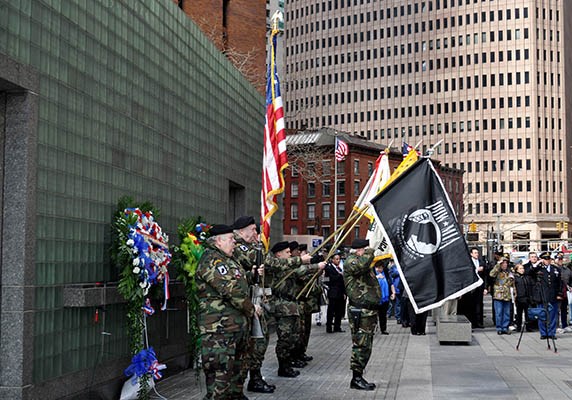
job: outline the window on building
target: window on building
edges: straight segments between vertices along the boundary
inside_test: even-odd
[[[298,184],[297,182],[293,182],[292,184],[291,182],[291,188],[290,193],[291,197],[297,197],[298,195]]]
[[[292,220],[297,220],[298,218],[298,204],[294,203],[290,205],[290,216]]]
[[[315,212],[315,204],[308,204],[307,207],[307,219],[313,220],[316,217]]]
[[[322,219],[329,219],[331,216],[331,207],[330,203],[323,203],[322,206]]]
[[[337,184],[337,195],[345,195],[345,181],[338,181]]]
[[[337,217],[340,218],[345,218],[345,203],[341,202],[343,203],[337,203],[336,211],[337,213]]]
[[[314,182],[309,182],[307,186],[307,189],[308,197],[315,197],[316,193],[316,186]]]

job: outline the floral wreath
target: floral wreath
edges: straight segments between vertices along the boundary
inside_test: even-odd
[[[138,399],[148,399],[150,386],[149,379],[158,379],[162,376],[159,371],[167,367],[158,362],[152,347],[148,343],[147,327],[146,318],[155,313],[150,300],[147,296],[152,286],[158,284],[163,284],[164,292],[164,301],[161,309],[165,310],[170,296],[169,291],[169,267],[171,256],[168,245],[168,237],[154,219],[153,213],[154,209],[150,203],[142,203],[137,207],[133,206],[134,202],[131,198],[125,197],[120,200],[114,223],[114,246],[112,250],[112,259],[121,270],[118,291],[127,301],[126,309],[127,315],[127,333],[129,338],[131,353],[133,357],[131,365],[124,371],[127,376],[132,377],[125,385],[136,385]]]
[[[125,216],[136,215],[137,219],[135,223],[130,225],[128,237],[126,245],[130,247],[133,254],[133,272],[137,277],[140,287],[143,291],[143,296],[147,295],[150,288],[153,284],[163,283],[165,300],[161,309],[165,310],[167,306],[167,301],[170,297],[169,288],[169,273],[167,268],[171,260],[171,255],[168,245],[168,236],[163,232],[161,228],[155,221],[151,211],[143,212],[138,208],[127,208],[124,212]]]
[[[176,267],[178,273],[177,278],[184,284],[187,301],[187,306],[189,326],[188,339],[189,351],[191,359],[195,364],[195,366],[199,367],[199,357],[201,344],[200,339],[200,331],[198,323],[199,302],[195,278],[195,274],[200,259],[205,250],[204,244],[209,235],[212,226],[202,221],[201,216],[188,219],[180,223],[178,230],[178,234],[180,241],[180,245],[173,250],[173,263]],[[196,368],[197,374],[200,369]]]

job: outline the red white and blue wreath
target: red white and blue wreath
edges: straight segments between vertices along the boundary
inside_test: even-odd
[[[164,289],[164,293],[165,301],[160,309],[165,310],[167,306],[167,302],[170,297],[169,288],[169,274],[168,267],[171,260],[171,255],[168,245],[168,237],[154,220],[152,212],[143,212],[138,208],[129,208],[125,210],[126,218],[133,214],[137,215],[137,220],[135,224],[129,226],[128,239],[125,244],[130,247],[133,254],[133,268],[132,272],[137,275],[138,279],[139,285],[143,291],[143,295],[147,296],[148,292],[152,285],[157,284],[162,284]],[[145,311],[150,315],[148,310]]]

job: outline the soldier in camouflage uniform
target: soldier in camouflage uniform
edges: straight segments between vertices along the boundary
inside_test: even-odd
[[[297,348],[293,355],[294,363],[303,366],[307,365],[307,362],[314,358],[306,354],[307,349],[311,332],[312,313],[319,311],[319,299],[321,295],[321,288],[316,281],[311,287],[310,292],[307,296],[301,296],[298,302],[300,318],[299,331],[300,339]],[[304,248],[304,254],[307,254],[307,245],[300,245],[297,241],[289,242],[289,246],[292,257],[300,256]],[[297,293],[307,284],[311,276],[305,276],[298,281]]]
[[[370,241],[363,239],[357,239],[352,242],[352,250],[344,265],[344,277],[346,292],[349,300],[348,315],[352,336],[352,352],[350,366],[353,373],[350,388],[361,390],[375,390],[375,384],[367,382],[363,377],[363,372],[371,355],[374,331],[377,323],[377,311],[381,297],[380,286],[374,274],[371,264],[374,258],[374,250],[368,247]]]
[[[265,260],[265,269],[266,277],[272,279],[274,294],[274,306],[276,322],[276,329],[278,338],[276,346],[276,353],[279,364],[278,375],[284,377],[296,377],[300,372],[292,368],[292,355],[299,340],[299,310],[296,301],[296,280],[303,276],[307,275],[324,268],[325,263],[314,265],[301,265],[310,263],[311,256],[307,255],[299,257],[290,257],[290,251],[288,242],[279,242],[272,247]]]
[[[231,258],[235,245],[232,228],[225,225],[214,225],[210,231],[211,236],[206,243],[206,249],[199,262],[195,276],[199,301],[199,325],[201,332],[202,345],[201,349],[202,363],[206,378],[207,393],[204,399],[245,399],[243,388],[245,376],[242,364],[244,359],[247,340],[250,333],[250,322],[255,312],[260,313],[262,309],[253,305],[248,295],[248,285],[243,268]]]
[[[260,263],[263,260],[262,255],[262,246],[258,240],[258,234],[253,216],[244,216],[237,219],[232,226],[234,230],[234,236],[236,243],[233,256],[247,272],[252,291],[256,290],[260,288],[264,289],[264,265]],[[269,332],[267,326],[267,313],[266,309],[259,319],[263,333],[264,338],[257,338],[249,337],[249,348],[246,365],[250,373],[250,378],[247,388],[250,392],[269,393],[274,392],[275,386],[267,383],[262,376],[261,372],[261,368],[269,341]],[[265,301],[270,300],[270,292],[263,297]]]

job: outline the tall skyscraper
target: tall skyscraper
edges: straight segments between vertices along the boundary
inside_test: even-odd
[[[515,0],[510,2],[494,0],[344,0],[322,1],[291,0],[286,2],[284,94],[288,129],[329,127],[357,134],[378,143],[398,146],[405,141],[425,149],[443,140],[436,156],[446,165],[465,170],[464,221],[476,223],[479,241],[484,243],[490,238],[502,238],[505,245],[539,249],[569,236],[563,222],[569,222],[572,202],[569,195],[571,189],[572,103],[572,35],[570,31],[572,3],[564,0]]]

